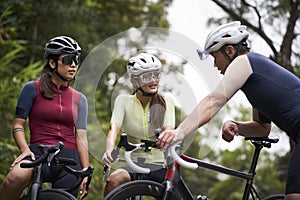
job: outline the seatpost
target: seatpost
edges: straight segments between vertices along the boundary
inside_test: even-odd
[[[249,172],[249,176],[250,174],[252,178],[247,180],[246,186],[245,187],[245,191],[243,196],[243,200],[248,200],[250,195],[251,189],[253,182],[254,177],[256,173],[256,167],[257,165],[260,152],[263,147],[263,145],[259,143],[253,142],[252,143],[254,144],[255,148],[254,154],[252,160],[251,166]]]
[[[263,145],[258,143],[252,143],[255,145],[255,149],[254,154],[251,165],[249,172],[249,174],[251,174],[255,175],[256,172],[255,172],[258,161],[259,156],[260,152],[263,147]]]

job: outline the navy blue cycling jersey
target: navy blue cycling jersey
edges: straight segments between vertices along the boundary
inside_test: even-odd
[[[274,122],[276,125],[295,139],[296,135],[300,130],[300,79],[292,73],[271,60],[257,53],[250,53],[236,57],[228,67],[224,75],[221,85],[223,91],[229,100],[240,88],[244,93],[251,104],[259,113],[259,120],[264,123]]]

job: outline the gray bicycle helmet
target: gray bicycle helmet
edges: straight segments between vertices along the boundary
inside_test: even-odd
[[[224,45],[229,44],[237,44],[241,42],[242,40],[246,40],[249,36],[249,32],[246,30],[247,26],[241,25],[241,21],[236,21],[222,25],[211,31],[207,37],[205,44],[204,51],[200,51],[198,50],[199,55],[203,57],[208,54],[212,52],[220,50]]]
[[[44,58],[47,59],[48,59],[49,55],[58,55],[64,52],[66,53],[75,54],[79,56],[81,53],[81,48],[77,42],[73,39],[67,36],[59,36],[49,40],[46,44],[44,48]]]
[[[131,57],[127,65],[127,72],[129,76],[129,77],[136,76],[137,76],[143,73],[152,71],[159,70],[161,69],[162,65],[158,58],[150,54],[146,53],[142,53],[134,57]]]

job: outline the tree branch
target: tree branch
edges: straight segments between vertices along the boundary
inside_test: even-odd
[[[259,27],[257,27],[263,31],[262,23],[261,22],[261,18],[262,18],[256,6],[253,6],[247,2],[245,1],[247,0],[241,0],[241,2],[245,4],[245,5],[250,7],[253,8],[258,18],[258,21]]]
[[[298,0],[290,0],[290,8],[289,12],[290,16],[288,20],[286,31],[283,37],[283,40],[281,45],[279,59],[278,61],[283,64],[285,65],[285,67],[291,71],[293,71],[291,64],[292,47],[293,41],[297,35],[295,32],[295,29],[298,18],[299,20],[300,6],[300,1]]]
[[[235,20],[237,20],[242,21],[240,22],[256,32],[258,34],[262,37],[271,49],[273,51],[274,57],[277,57],[278,53],[278,52],[273,44],[273,41],[267,36],[263,30],[262,26],[259,22],[260,25],[257,27],[252,24],[246,19],[240,16],[232,10],[225,5],[226,4],[221,3],[221,1],[217,0],[211,0],[214,2],[220,7],[227,13],[229,14],[229,16]]]

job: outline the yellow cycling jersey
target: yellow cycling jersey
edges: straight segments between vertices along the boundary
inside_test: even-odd
[[[111,119],[111,123],[116,123],[120,127],[122,131],[128,135],[128,141],[134,143],[140,143],[140,139],[151,139],[156,140],[154,130],[150,130],[149,121],[149,108],[151,101],[150,99],[149,101],[144,109],[139,99],[134,95],[125,94],[121,94],[116,98]],[[175,110],[174,103],[172,99],[167,97],[164,97],[166,104],[166,109],[164,117],[163,127],[159,127],[162,128],[168,126],[175,127]],[[162,152],[159,150],[155,150],[153,149],[151,154],[148,154],[147,157],[152,161],[158,161],[156,160],[162,161]]]

